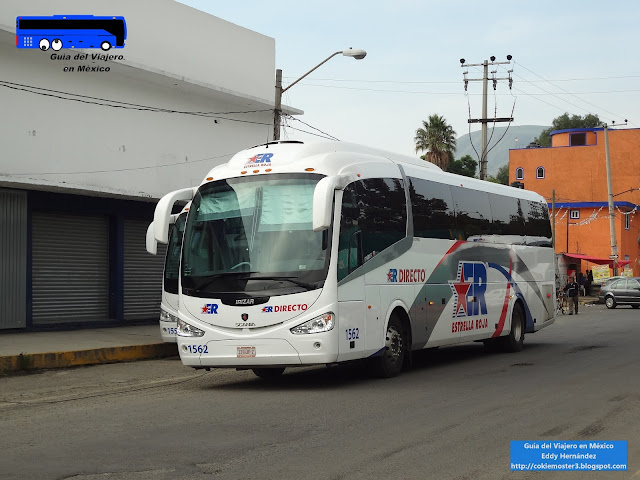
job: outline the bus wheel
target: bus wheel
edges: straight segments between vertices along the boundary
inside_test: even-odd
[[[518,352],[523,349],[525,320],[523,310],[519,303],[516,303],[513,308],[511,323],[511,330],[508,336],[501,338],[502,344],[502,349],[507,352]]]
[[[407,338],[401,322],[395,314],[391,315],[387,329],[384,350],[381,355],[373,358],[373,369],[376,375],[383,378],[388,378],[398,375],[402,370],[405,357],[407,354]]]
[[[286,368],[282,367],[280,368],[256,368],[252,369],[253,373],[257,376],[261,378],[268,379],[275,379],[280,377],[283,373]]]
[[[110,42],[106,41],[103,41],[101,44],[101,49],[104,51],[108,51],[111,47],[111,46]]]

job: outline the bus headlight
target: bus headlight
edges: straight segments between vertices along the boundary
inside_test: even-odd
[[[322,315],[312,319],[291,329],[292,334],[309,334],[325,332],[332,330],[335,324],[335,316],[331,311]]]
[[[190,337],[202,337],[205,333],[204,331],[190,324],[179,318],[177,320],[177,335],[181,336]]]
[[[160,316],[160,321],[165,322],[169,322],[173,323],[177,322],[177,317],[164,310],[161,309]]]

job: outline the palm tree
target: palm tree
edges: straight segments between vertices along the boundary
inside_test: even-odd
[[[416,147],[416,152],[423,151],[427,152],[422,158],[440,167],[441,169],[446,171],[456,149],[456,133],[443,117],[436,114],[429,116],[428,121],[423,121],[423,128],[416,129],[416,134],[414,139]]]

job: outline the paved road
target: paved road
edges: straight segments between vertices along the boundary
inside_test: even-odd
[[[525,351],[515,354],[487,354],[479,343],[446,348],[419,354],[412,370],[395,379],[372,380],[360,366],[292,370],[276,385],[265,383],[249,372],[221,371],[203,373],[188,369],[174,359],[78,368],[0,379],[0,479],[146,480],[185,479],[368,479],[372,478],[417,479],[492,479],[591,478],[640,479],[640,312],[624,307],[608,312],[603,306],[583,307],[579,316],[562,316],[554,325],[525,339]],[[516,439],[628,440],[628,472],[592,473],[510,472],[509,440]]]

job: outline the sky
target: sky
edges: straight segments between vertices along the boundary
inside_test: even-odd
[[[336,138],[404,154],[415,155],[414,133],[429,116],[435,114],[443,116],[460,137],[469,132],[468,119],[482,117],[482,81],[469,81],[467,95],[464,90],[463,72],[468,69],[468,78],[482,78],[482,67],[461,68],[460,58],[468,63],[481,63],[494,55],[499,62],[512,55],[511,65],[489,66],[500,77],[508,77],[507,70],[512,69],[513,86],[511,91],[506,80],[498,81],[495,93],[489,81],[488,117],[514,117],[513,125],[550,125],[554,118],[566,112],[579,115],[596,114],[604,121],[620,124],[629,119],[628,128],[640,128],[640,65],[635,55],[640,3],[636,0],[609,2],[582,0],[524,2],[495,0],[491,2],[458,0],[332,1],[256,1],[180,0],[180,2],[275,39],[276,67],[283,70],[283,87],[289,84],[336,51],[351,47],[367,50],[367,56],[362,61],[338,55],[286,92],[282,102],[305,111],[300,119],[319,130]],[[281,138],[308,140],[315,137],[286,128]],[[290,126],[311,130],[294,121]],[[479,124],[471,124],[471,131],[480,130]]]

